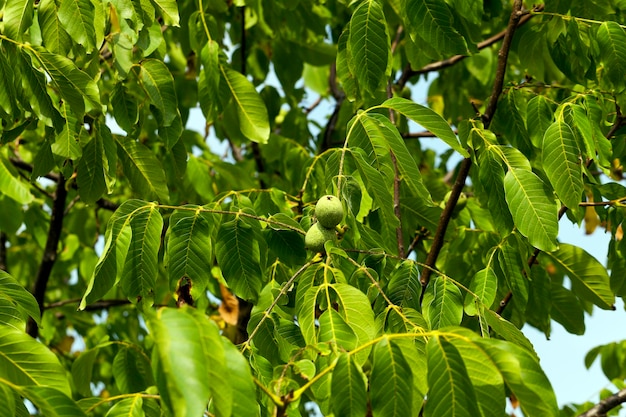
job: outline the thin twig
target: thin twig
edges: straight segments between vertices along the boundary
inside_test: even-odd
[[[425,264],[428,267],[423,269],[421,278],[420,278],[423,289],[427,286],[430,279],[431,271],[434,267],[440,252],[443,246],[445,234],[450,220],[459,197],[467,179],[472,163],[471,158],[465,158],[461,163],[456,179],[451,191],[450,197],[441,215],[431,248],[427,256]],[[496,110],[498,99],[502,92],[506,70],[508,55],[513,37],[516,29],[522,16],[522,0],[515,0],[510,18],[504,34],[501,48],[498,55],[498,61],[495,80],[489,102],[483,118],[485,128],[488,128],[490,122]],[[425,292],[426,291],[422,291],[422,297]]]
[[[33,289],[33,295],[38,304],[41,312],[43,312],[45,295],[51,273],[58,254],[57,252],[63,225],[63,216],[65,208],[67,195],[67,191],[65,187],[65,180],[63,176],[59,174],[59,179],[53,201],[50,222],[46,244]],[[38,335],[38,326],[31,317],[27,325],[26,332],[35,339]]]
[[[404,241],[402,227],[402,221],[400,201],[400,177],[396,157],[393,151],[390,151],[390,155],[394,169],[393,192],[393,205],[394,213],[397,218],[399,223],[396,229],[396,235],[398,254],[399,257],[404,258],[405,254]]]
[[[2,231],[0,231],[0,270],[7,272],[7,245],[8,241],[6,233]]]
[[[100,300],[86,306],[84,311],[90,311],[106,309],[112,307],[132,304],[128,299],[106,299],[104,300]],[[82,298],[76,298],[72,299],[63,300],[51,303],[45,305],[43,309],[46,310],[62,307],[67,305],[76,304],[77,308]]]
[[[621,404],[626,402],[626,388],[602,400],[597,404],[593,407],[587,411],[579,415],[578,417],[606,417],[607,413]]]

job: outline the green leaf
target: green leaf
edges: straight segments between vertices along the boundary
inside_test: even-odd
[[[169,201],[169,193],[164,171],[160,163],[153,152],[152,152],[144,145],[135,141],[132,138],[116,136],[116,141],[119,145],[117,149],[125,174],[128,178],[134,190],[139,194],[148,199],[156,198],[160,201],[165,202]]]
[[[240,73],[220,64],[220,71],[222,76],[221,80],[223,87],[227,89],[231,97],[236,110],[239,121],[239,126],[242,134],[251,141],[261,143],[267,143],[270,133],[270,129],[267,110],[265,104],[258,93],[248,79]]]
[[[70,392],[61,391],[54,387],[48,386],[27,386],[17,389],[21,396],[27,399],[35,405],[41,414],[47,417],[86,417],[86,415],[78,405],[68,396]]]
[[[22,331],[6,326],[0,326],[0,378],[10,382],[14,386],[20,387],[37,386],[45,386],[61,392],[69,396],[71,392],[69,383],[65,375],[65,371],[55,354],[42,344]]]
[[[431,337],[427,344],[428,378],[429,390],[424,412],[425,417],[444,417],[451,416],[458,417],[465,416],[469,417],[481,415],[477,405],[476,395],[460,353],[454,345],[441,337]]]
[[[495,365],[485,353],[482,348],[473,342],[479,338],[476,334],[464,329],[454,329],[454,337],[447,337],[443,340],[453,345],[456,350],[461,356],[475,394],[477,404],[480,409],[482,417],[503,417],[505,413],[506,399],[504,382],[503,378],[498,369]],[[460,338],[456,335],[462,335]]]
[[[87,52],[91,52],[95,48],[100,46],[96,46],[95,16],[94,5],[88,0],[65,0],[60,2],[58,17],[61,23],[74,42],[83,46]]]
[[[198,98],[200,106],[206,119],[207,123],[212,123],[216,119],[220,103],[219,98],[219,85],[220,81],[219,62],[219,44],[213,40],[209,40],[202,49],[201,54],[202,69],[199,76],[198,83]]]
[[[504,187],[504,171],[500,157],[496,147],[491,146],[479,154],[479,165],[478,178],[480,183],[482,194],[481,198],[487,198],[487,206],[498,230],[501,234],[506,235],[513,229],[514,225],[512,217],[506,201]]]
[[[381,172],[374,168],[369,160],[361,149],[351,149],[352,153],[357,164],[357,167],[368,192],[374,200],[375,206],[380,213],[382,230],[381,233],[384,238],[384,243],[390,245],[385,248],[392,253],[398,250],[393,243],[395,240],[395,228],[400,224],[393,211],[393,199],[390,191],[389,180],[384,177]]]
[[[362,370],[356,362],[346,352],[339,355],[332,374],[331,385],[331,407],[335,415],[339,416],[354,417],[361,417],[366,415],[367,407],[367,397],[366,380]]]
[[[102,254],[99,259],[80,304],[79,309],[83,310],[87,304],[100,299],[103,296],[117,283],[124,267],[132,235],[132,230],[130,226],[130,221],[135,213],[145,208],[149,204],[143,201],[131,199],[123,203],[111,217],[107,225],[105,236],[105,242]]]
[[[414,262],[410,261],[403,261],[391,274],[387,288],[385,292],[388,298],[395,304],[404,307],[410,307],[418,310],[420,305],[420,296],[422,288],[419,277],[419,270]]]
[[[359,93],[355,75],[351,70],[352,57],[349,49],[348,48],[348,41],[350,37],[349,25],[346,25],[338,40],[336,61],[337,77],[341,84],[348,100],[355,101]]]
[[[249,300],[256,300],[261,290],[264,281],[260,263],[260,247],[252,226],[238,217],[233,220],[221,224],[217,234],[215,254],[223,275],[230,289],[239,297]]]
[[[413,378],[409,365],[400,348],[391,340],[384,338],[374,346],[370,382],[370,399],[373,417],[396,417],[414,415],[419,410],[412,410]]]
[[[66,120],[61,131],[56,134],[55,140],[51,147],[52,153],[65,159],[77,160],[82,154],[82,150],[78,141],[80,129],[75,115],[69,112],[69,107],[66,103],[62,103],[60,106],[62,117]]]
[[[125,346],[119,350],[114,359],[112,365],[112,372],[117,386],[121,393],[129,393],[140,392],[155,384],[150,362],[147,356],[136,346],[127,347]]]
[[[504,339],[515,344],[525,349],[535,357],[537,356],[532,344],[524,334],[513,324],[503,318],[495,312],[487,308],[484,308],[483,313],[488,325],[492,328],[493,331]]]
[[[377,89],[382,83],[387,70],[389,55],[389,36],[387,32],[387,25],[382,7],[377,0],[368,0],[361,3],[354,12],[349,22],[349,37],[347,43],[351,56],[349,64],[362,90],[373,96]]]
[[[28,32],[33,20],[34,9],[33,8],[33,0],[7,0],[4,6],[4,13],[3,17],[4,27],[4,34],[10,38],[17,41],[21,41]]]
[[[20,82],[18,78],[19,74],[15,74],[8,61],[4,49],[0,49],[0,108],[7,116],[11,115],[15,118],[20,112],[17,108],[16,98],[17,96],[15,83]]]
[[[547,98],[541,95],[537,95],[528,101],[527,106],[526,118],[527,120],[527,129],[534,147],[540,148],[546,131],[552,123],[554,118],[552,106]]]
[[[403,182],[407,184],[409,188],[415,196],[423,200],[424,204],[434,206],[429,192],[423,183],[421,174],[414,159],[409,152],[403,140],[394,125],[390,122],[388,118],[378,114],[368,113],[356,118],[355,125],[361,125],[366,137],[372,144],[368,147],[375,151],[380,147],[384,147],[387,153],[393,153],[396,159],[396,163]],[[354,145],[361,147],[367,151],[362,140]],[[382,173],[385,171],[385,167],[378,166]],[[356,129],[352,132],[358,137]],[[393,169],[391,169],[391,175],[393,176]],[[392,168],[387,165],[387,169]]]
[[[318,342],[323,343],[333,343],[338,345],[343,350],[350,351],[356,348],[358,343],[357,337],[350,326],[347,325],[346,321],[342,318],[340,314],[331,308],[329,308],[321,314],[318,319],[319,323],[319,327]]]
[[[425,42],[432,46],[444,56],[448,56],[457,54],[470,55],[465,40],[457,31],[453,25],[453,17],[446,3],[436,0],[417,0],[413,1],[405,0],[404,5],[406,16],[406,26],[414,42],[419,45],[420,43]]]
[[[194,287],[196,287],[201,291],[207,287],[212,279],[211,268],[213,256],[212,252],[211,229],[211,217],[198,206],[183,206],[188,209],[175,210],[170,217],[169,224],[169,234],[167,246],[168,265],[170,286],[179,281],[183,276],[191,279]]]
[[[256,417],[260,416],[259,406],[256,399],[256,387],[254,383],[249,365],[246,358],[242,354],[232,343],[224,338],[221,338],[224,350],[226,371],[230,385],[235,388],[232,391],[233,400],[232,407],[232,417]]]
[[[616,22],[610,21],[606,21],[601,24],[597,31],[596,38],[598,42],[601,57],[605,64],[604,68],[606,76],[612,85],[619,91],[623,91],[626,86],[623,76],[626,71],[626,35],[620,25]]]
[[[32,202],[34,198],[30,192],[29,187],[13,175],[7,167],[8,161],[0,154],[0,192],[8,197],[21,204],[28,204]]]
[[[545,185],[540,178],[530,171],[521,169],[509,169],[504,178],[505,197],[515,224],[522,234],[528,238],[531,245],[543,251],[550,252],[557,248],[556,238],[558,233],[557,204],[546,189]]]
[[[580,151],[577,145],[574,133],[568,124],[560,121],[555,121],[546,131],[543,139],[542,152],[543,167],[559,199],[569,208],[576,208],[580,202],[584,186],[582,176],[582,161]]]
[[[522,260],[520,256],[521,251],[514,237],[512,236],[507,239],[506,244],[499,247],[497,251],[498,263],[504,275],[507,284],[515,298],[516,306],[520,308],[523,313],[525,311],[529,296],[529,283],[522,271],[525,260]]]
[[[66,56],[72,45],[72,39],[63,27],[59,19],[59,6],[55,0],[43,0],[39,2],[37,9],[37,16],[41,29],[44,47],[51,52],[62,56]]]
[[[52,83],[59,92],[61,96],[68,104],[77,117],[82,117],[85,111],[85,101],[97,112],[101,111],[100,95],[98,87],[95,81],[88,75],[79,69],[69,58],[51,53],[40,47],[33,47],[33,55],[41,64],[43,68],[50,77]],[[67,1],[71,4],[72,0]]]
[[[145,415],[143,408],[143,398],[139,395],[137,395],[129,398],[125,398],[120,401],[116,403],[110,408],[105,417],[144,417]]]
[[[150,299],[154,297],[156,281],[158,274],[158,253],[160,248],[163,219],[156,205],[149,204],[134,212],[129,222],[132,234],[121,278],[121,286],[126,296],[131,300],[143,298]]]
[[[505,383],[518,400],[523,413],[528,416],[537,416],[554,417],[559,416],[559,410],[554,393],[548,379],[540,367],[537,359],[526,350],[511,343],[493,339],[479,339],[474,342],[483,348],[484,352],[488,355],[499,370],[504,378]]]
[[[572,290],[576,296],[586,301],[591,302],[600,308],[608,310],[613,309],[613,305],[615,301],[614,295],[610,288],[610,280],[607,272],[601,263],[583,249],[579,247],[568,244],[561,244],[559,250],[553,253],[544,254],[549,257],[559,269],[570,278],[572,285]]]
[[[31,93],[28,97],[29,102],[35,112],[36,115],[45,121],[47,125],[51,125],[60,130],[64,123],[58,111],[55,107],[47,90],[47,84],[44,73],[33,67],[30,55],[24,49],[20,49],[20,59],[19,68],[23,77],[24,84],[27,86],[27,90]]]
[[[114,88],[111,97],[111,103],[113,107],[113,116],[120,127],[130,134],[135,129],[138,119],[138,112],[137,103],[129,93],[123,83],[118,83]]]
[[[436,277],[430,281],[425,291],[422,304],[422,312],[431,329],[438,329],[447,326],[460,324],[463,316],[463,301],[461,293],[458,287],[450,280],[443,277]]]
[[[173,26],[179,26],[179,20],[180,20],[178,11],[177,2],[176,0],[151,0],[160,10],[166,24]]]
[[[576,296],[569,290],[563,287],[558,284],[554,284],[551,289],[550,296],[550,314],[552,319],[559,323],[571,334],[581,335],[585,334],[584,310]]]
[[[107,189],[105,178],[103,163],[104,157],[104,151],[101,135],[94,135],[88,143],[84,145],[82,158],[78,162],[76,179],[81,200],[87,203],[94,203],[104,194]]]
[[[166,65],[162,61],[155,59],[147,59],[141,62],[139,78],[140,83],[153,105],[158,109],[159,113],[157,116],[158,124],[164,126],[171,126],[178,115],[178,106],[173,77]]]
[[[384,108],[389,108],[405,116],[434,134],[464,157],[468,157],[469,155],[466,149],[464,149],[457,137],[451,129],[448,123],[438,114],[429,108],[418,104],[412,101],[400,97],[396,97],[387,100],[380,106]]]
[[[497,276],[494,271],[492,266],[487,266],[474,274],[469,289],[476,297],[472,296],[469,292],[465,295],[464,309],[467,315],[475,316],[478,312],[477,305],[478,302],[488,308],[492,305],[495,300],[497,289]]]
[[[17,309],[21,313],[19,317],[21,321],[26,322],[25,318],[30,317],[39,325],[41,325],[40,317],[41,317],[39,306],[33,295],[22,286],[10,275],[4,271],[0,270],[0,298],[7,301]]]
[[[223,345],[217,326],[200,311],[189,308],[176,309],[162,308],[148,322],[148,326],[154,338],[156,350],[156,359],[161,372],[155,372],[157,376],[157,384],[161,393],[166,393],[166,397],[162,397],[174,417],[197,417],[203,413],[211,397],[218,417],[227,417],[231,415],[233,390],[225,364],[225,357]]]
[[[336,294],[339,311],[345,321],[352,329],[357,337],[358,345],[362,345],[372,340],[376,334],[376,328],[374,315],[368,297],[358,289],[350,285],[342,283],[335,283],[331,285]]]

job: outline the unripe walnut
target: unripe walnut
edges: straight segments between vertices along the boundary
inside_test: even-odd
[[[324,227],[329,229],[333,228],[341,222],[343,218],[343,206],[340,200],[336,197],[332,195],[325,195],[319,199],[316,205],[315,214],[319,223]]]
[[[324,245],[326,241],[331,240],[336,241],[336,233],[335,229],[329,229],[324,227],[318,222],[310,227],[305,236],[305,248],[314,252],[324,252]]]

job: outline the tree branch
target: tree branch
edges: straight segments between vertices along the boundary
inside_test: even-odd
[[[106,299],[104,300],[100,300],[86,306],[84,310],[87,311],[92,311],[106,309],[112,307],[131,304],[130,300],[124,299]],[[78,305],[82,298],[77,298],[75,299],[71,299],[63,300],[55,302],[45,305],[43,309],[46,310],[65,306],[66,305],[74,304]]]
[[[65,186],[65,180],[63,176],[59,174],[56,191],[54,196],[47,239],[43,255],[32,292],[40,308],[43,313],[45,295],[48,283],[54,264],[57,259],[57,252],[62,230],[64,212],[66,203],[67,193]],[[27,325],[26,332],[35,339],[38,335],[38,328],[36,323],[30,318]]]
[[[626,402],[626,388],[625,388],[599,402],[599,403],[587,411],[579,415],[578,417],[606,417],[607,412],[615,408],[621,404]]]
[[[324,131],[323,142],[320,148],[320,153],[328,149],[332,146],[332,135],[336,128],[336,126],[339,116],[340,109],[345,99],[345,94],[337,87],[336,63],[332,62],[330,67],[329,80],[329,88],[336,102],[334,110],[329,119]]]
[[[446,59],[428,64],[417,70],[411,70],[410,66],[406,67],[397,83],[397,85],[401,88],[414,76],[442,70],[455,64],[468,57],[467,55],[456,55]],[[477,44],[477,49],[480,50],[491,46],[505,37],[509,29],[508,28]],[[536,15],[527,10],[526,12],[522,12],[523,16],[519,20],[517,24],[518,27],[525,24]],[[544,5],[537,5],[531,12],[538,12],[544,10]]]
[[[7,271],[7,236],[5,232],[0,231],[0,270],[5,271]]]
[[[428,254],[420,279],[423,289],[425,289],[430,279],[431,271],[433,270],[439,254],[443,246],[445,234],[450,220],[459,197],[469,174],[472,162],[470,158],[465,158],[461,163],[455,182],[452,188],[450,197],[441,215],[431,248]],[[483,117],[485,128],[488,128],[490,122],[496,110],[498,100],[503,88],[509,51],[514,34],[517,27],[522,16],[522,0],[515,0],[508,24],[504,33],[502,46],[498,54],[498,63],[493,87],[488,106]],[[422,297],[426,291],[422,291]]]

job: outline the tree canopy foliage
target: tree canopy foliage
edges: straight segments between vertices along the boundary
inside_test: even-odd
[[[0,407],[6,415],[176,417],[302,416],[312,410],[327,416],[504,417],[510,410],[527,416],[602,415],[625,401],[626,346],[619,342],[594,349],[585,359],[588,365],[598,358],[615,388],[596,402],[560,407],[522,326],[533,326],[549,336],[555,322],[574,334],[585,334],[585,316],[595,308],[614,309],[615,298],[626,296],[626,248],[623,237],[626,189],[621,183],[625,147],[626,37],[624,0],[547,0],[543,3],[496,0],[0,0]],[[345,213],[337,229],[325,228],[323,251],[306,251],[303,237],[316,220],[315,204],[324,194],[339,197]],[[559,242],[559,220],[611,235],[606,266],[578,246]],[[415,95],[415,84],[428,79],[427,103]]]

